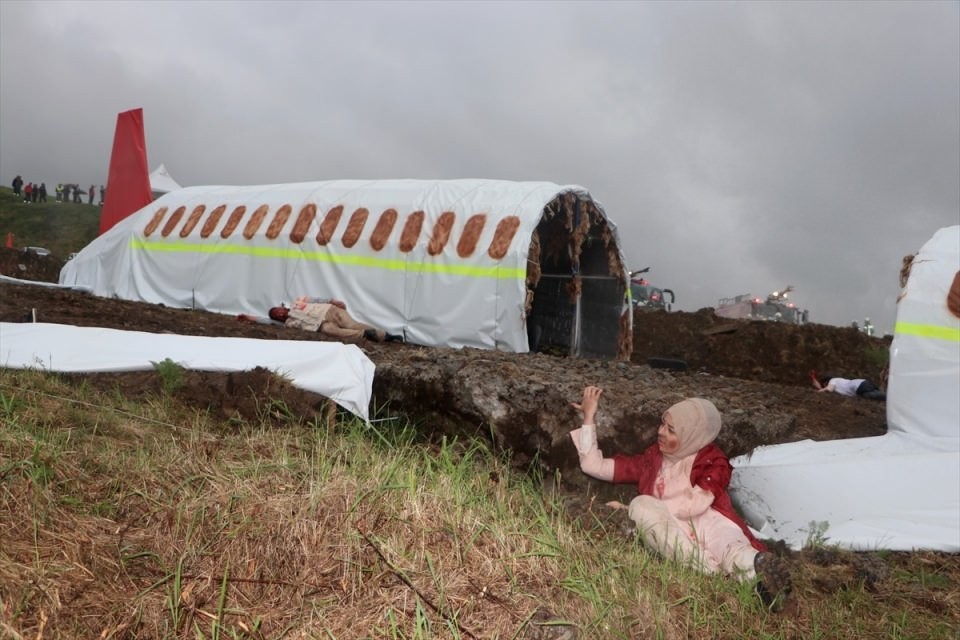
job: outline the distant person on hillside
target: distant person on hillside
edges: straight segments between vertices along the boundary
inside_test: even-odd
[[[269,318],[287,326],[313,332],[317,332],[334,339],[347,342],[356,342],[363,338],[378,342],[403,342],[402,336],[387,333],[384,331],[356,321],[348,313],[344,302],[334,299],[323,299],[301,297],[296,300],[291,309],[284,306],[274,307],[269,310]]]
[[[33,185],[29,181],[23,189],[24,203],[32,203],[32,197]]]
[[[106,192],[105,188],[102,184],[100,187],[100,198],[99,205],[104,205],[105,201],[105,192]]]
[[[92,206],[93,202],[95,194],[95,187],[94,185],[90,185],[88,192],[88,204]]]
[[[713,442],[721,430],[721,415],[711,401],[700,398],[689,398],[671,406],[662,414],[656,442],[639,454],[605,457],[598,447],[595,420],[602,388],[587,385],[581,402],[571,405],[583,413],[583,425],[570,434],[579,455],[580,467],[585,474],[604,481],[636,485],[639,494],[627,506],[617,502],[607,503],[611,507],[628,509],[629,517],[636,523],[645,543],[666,558],[675,559],[705,573],[722,573],[744,580],[760,579],[755,588],[765,604],[778,611],[792,588],[789,571],[781,558],[768,550],[753,534],[734,509],[727,491],[732,469],[727,457]]]
[[[23,185],[23,181],[22,176],[18,175],[12,180],[12,186],[13,194],[18,197],[21,196],[21,192]]]
[[[38,202],[45,203],[47,194],[46,187],[44,182],[42,182],[39,187],[38,192]]]
[[[851,397],[857,396],[880,401],[886,401],[886,394],[873,383],[865,379],[849,379],[827,375],[818,375],[811,371],[811,378],[814,388],[819,392],[832,392]]]
[[[55,189],[55,198],[57,203],[63,202],[64,188],[62,183],[59,183]]]

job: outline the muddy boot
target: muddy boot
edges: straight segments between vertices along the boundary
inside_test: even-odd
[[[385,342],[392,342],[403,343],[404,339],[402,335],[387,333],[385,335]]]
[[[762,601],[771,611],[778,612],[782,610],[785,602],[792,589],[791,577],[786,562],[781,557],[769,552],[762,552],[755,555],[754,566],[758,580],[756,590]]]

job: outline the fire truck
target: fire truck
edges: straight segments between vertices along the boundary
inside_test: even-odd
[[[630,290],[631,301],[634,308],[645,311],[665,310],[670,311],[675,300],[674,292],[669,289],[664,289],[653,285],[642,275],[649,272],[650,267],[630,272],[631,279]]]
[[[799,308],[796,304],[789,300],[789,294],[795,289],[789,284],[786,288],[769,293],[765,299],[754,297],[750,294],[744,294],[731,298],[720,299],[714,314],[722,317],[780,322],[795,324],[806,324],[809,320],[808,310]]]

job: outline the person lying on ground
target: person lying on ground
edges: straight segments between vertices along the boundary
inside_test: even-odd
[[[403,342],[402,336],[389,333],[357,321],[347,312],[345,302],[334,299],[322,300],[314,298],[301,297],[296,300],[291,308],[283,306],[274,307],[269,310],[269,317],[274,321],[283,323],[287,326],[313,332],[318,332],[327,337],[346,342],[357,342],[363,338],[379,342]]]
[[[743,580],[758,580],[756,590],[766,606],[779,611],[792,588],[790,575],[784,560],[768,550],[763,543],[755,538],[746,524],[734,509],[727,490],[732,468],[725,454],[713,443],[721,429],[721,414],[709,400],[689,397],[663,412],[656,442],[638,455],[617,454],[608,459],[598,448],[595,421],[602,389],[595,386],[586,386],[581,403],[570,403],[583,413],[583,425],[570,434],[579,455],[580,467],[586,475],[609,482],[635,484],[639,493],[627,506],[613,501],[608,506],[627,509],[645,543],[666,558],[674,558],[705,573],[722,573]]]
[[[818,375],[811,371],[811,378],[814,388],[819,392],[832,392],[851,397],[857,396],[880,401],[886,400],[886,394],[868,379],[849,379],[827,375]]]

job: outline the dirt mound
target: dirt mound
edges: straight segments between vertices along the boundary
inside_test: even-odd
[[[360,346],[375,364],[374,404],[400,406],[407,414],[428,419],[436,431],[472,429],[495,437],[498,445],[514,450],[519,460],[536,460],[559,469],[575,462],[563,435],[578,418],[569,406],[586,383],[605,387],[604,412],[612,445],[624,451],[652,440],[661,410],[685,396],[700,395],[714,400],[723,413],[726,427],[717,442],[732,456],[761,445],[810,438],[820,440],[879,435],[886,431],[885,403],[813,392],[807,374],[813,369],[881,381],[889,344],[850,329],[812,324],[803,326],[722,319],[706,309],[694,313],[638,312],[635,317],[633,362],[580,361],[543,354],[517,354],[471,349],[426,349],[413,345],[364,343]],[[283,327],[242,321],[231,316],[100,297],[64,289],[0,282],[0,322],[25,322],[35,313],[37,321],[189,335],[245,337],[262,339],[321,340],[320,335]],[[235,374],[190,374],[175,395],[183,401],[226,417],[261,419],[264,398],[291,408],[309,419],[325,412],[325,399],[271,381],[272,376],[254,376],[239,385]],[[55,259],[22,260],[18,251],[0,251],[0,271],[4,275],[50,282],[59,271]],[[126,394],[158,393],[159,373],[145,372],[122,386]],[[665,358],[672,369],[650,368],[646,363],[662,364]],[[237,398],[241,387],[245,398],[260,399],[248,403]]]
[[[694,371],[744,379],[808,387],[810,370],[851,378],[867,378],[885,386],[885,376],[890,340],[870,336],[851,328],[815,324],[797,325],[763,321],[733,320],[716,316],[711,308],[706,308],[694,313],[657,311],[653,312],[637,311],[634,317],[634,348],[631,361],[638,364],[648,363],[651,358],[680,360]]]
[[[53,255],[41,256],[31,252],[7,248],[0,248],[0,274],[11,277],[44,282],[58,282],[60,272],[64,262]]]

